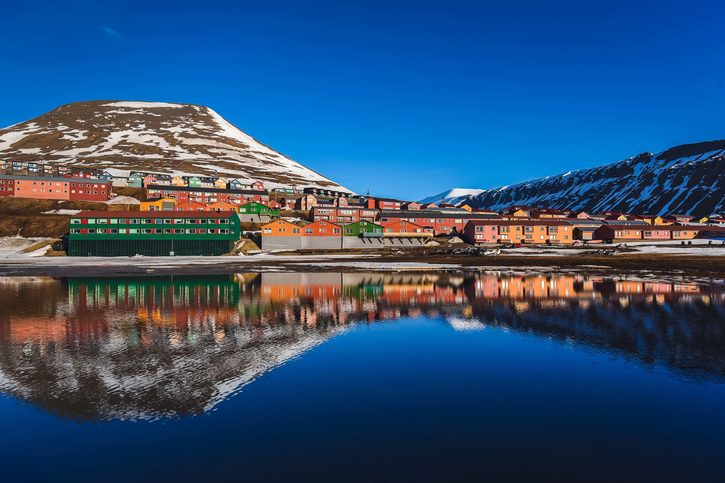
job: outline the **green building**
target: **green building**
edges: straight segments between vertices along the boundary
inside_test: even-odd
[[[140,174],[134,173],[133,173],[129,175],[127,185],[128,187],[139,188],[143,187],[143,178]]]
[[[240,221],[244,222],[267,223],[274,218],[278,218],[280,213],[279,210],[273,209],[261,203],[252,201],[238,207],[238,214]]]
[[[280,215],[280,211],[269,207],[261,203],[252,201],[239,206],[239,214],[249,214],[262,216],[267,215],[265,216],[275,217]]]
[[[364,220],[360,220],[360,221],[343,226],[343,236],[366,237],[370,237],[383,236],[383,226]]]
[[[189,212],[95,211],[85,211],[71,217],[68,239],[68,256],[132,256],[136,255],[159,256],[223,255],[231,251],[235,242],[240,237],[240,224],[237,215],[233,211],[221,212]]]

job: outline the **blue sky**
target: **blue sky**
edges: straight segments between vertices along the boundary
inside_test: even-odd
[[[453,187],[493,187],[574,169],[609,163],[643,151],[657,151],[675,144],[725,138],[725,45],[721,35],[725,6],[722,2],[678,1],[566,1],[500,1],[230,2],[43,2],[31,0],[4,5],[0,31],[3,52],[0,56],[0,126],[37,116],[66,102],[95,99],[153,100],[208,105],[250,135],[356,191],[415,199]]]

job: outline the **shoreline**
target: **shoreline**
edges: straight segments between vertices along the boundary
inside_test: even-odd
[[[568,255],[504,254],[493,256],[437,254],[403,253],[297,254],[266,254],[243,256],[199,257],[21,257],[0,259],[0,276],[112,276],[135,275],[209,275],[245,272],[308,272],[341,271],[353,272],[366,271],[470,271],[493,270],[571,271],[585,271],[589,273],[618,274],[649,274],[679,278],[690,277],[725,280],[725,255],[689,255],[633,252],[608,255],[577,253]]]

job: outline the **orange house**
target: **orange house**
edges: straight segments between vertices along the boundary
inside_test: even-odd
[[[225,201],[218,201],[210,204],[205,207],[205,211],[221,212],[230,211],[237,212],[237,206]]]
[[[304,232],[305,236],[342,236],[342,226],[323,220],[319,220],[308,224],[304,226]]]
[[[303,247],[303,239],[302,228],[299,226],[284,220],[276,220],[262,226],[261,247],[264,250],[295,250]]]
[[[393,221],[383,224],[383,237],[432,237],[433,233],[418,225],[408,221],[400,219],[395,220],[397,221]]]
[[[141,202],[139,207],[140,211],[176,211],[177,201],[172,198],[160,198],[160,199],[151,201]]]
[[[205,211],[206,205],[202,203],[193,201],[186,201],[176,205],[176,211]]]

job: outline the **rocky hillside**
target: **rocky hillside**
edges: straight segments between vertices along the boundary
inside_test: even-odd
[[[223,176],[262,181],[270,187],[283,186],[314,186],[345,190],[340,185],[262,144],[231,124],[210,108],[196,105],[153,102],[110,101],[90,101],[64,105],[36,118],[0,130],[0,159],[30,161],[42,161],[73,166],[108,168],[121,174],[136,170],[170,174]]]
[[[685,213],[696,215],[708,215],[725,211],[725,140],[675,146],[658,154],[644,153],[616,163],[600,167],[575,171],[495,189],[484,190],[477,194],[458,199],[458,203],[467,203],[477,208],[499,210],[512,205],[531,205],[559,209],[583,210],[588,212],[617,211],[650,214]]]

